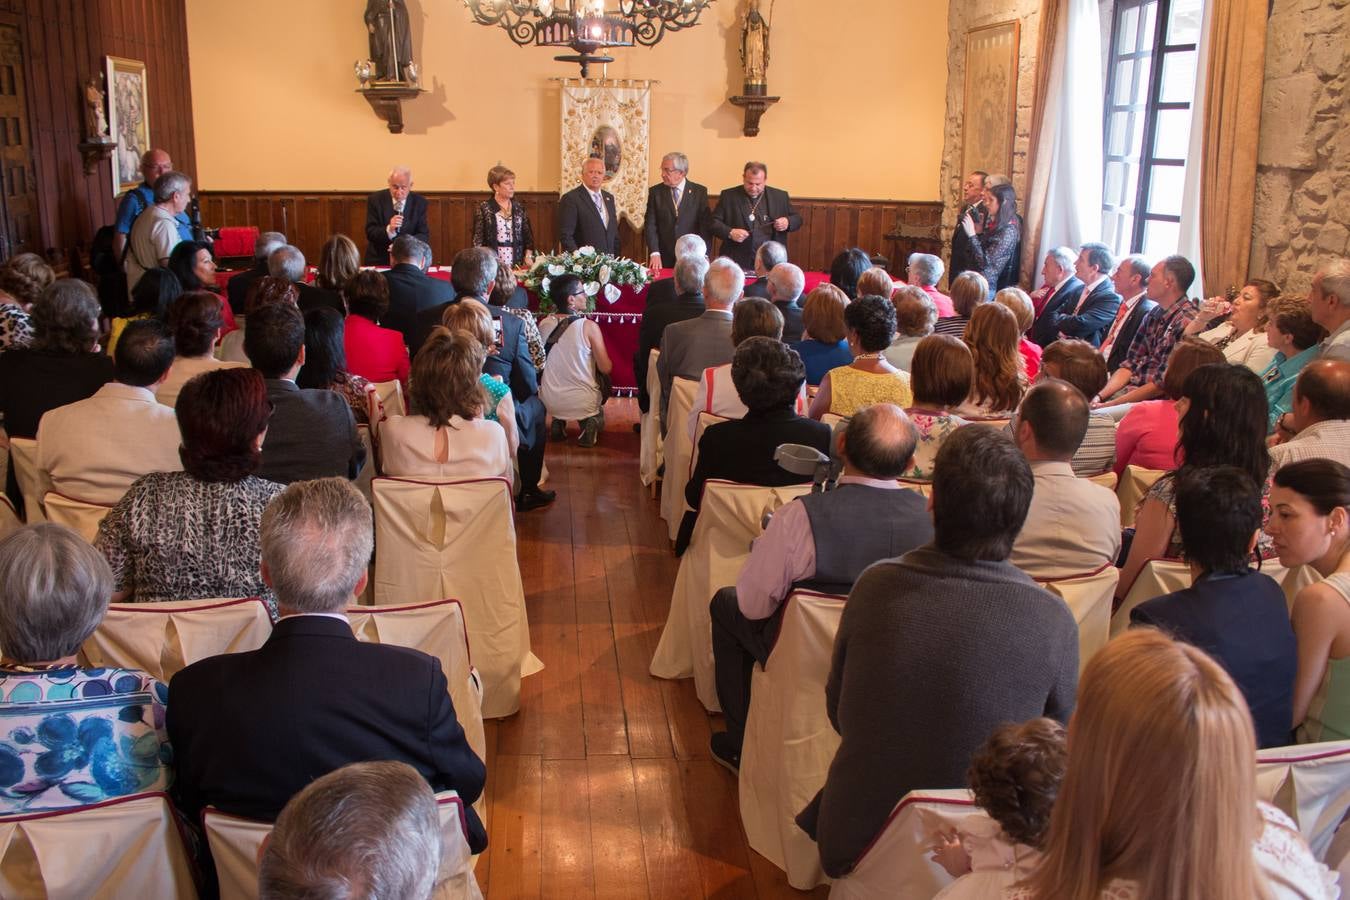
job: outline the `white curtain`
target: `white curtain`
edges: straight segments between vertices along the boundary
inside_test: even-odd
[[[1206,122],[1206,98],[1214,2],[1204,2],[1203,7],[1201,30],[1197,51],[1196,70],[1197,74],[1192,103],[1188,153],[1184,176],[1180,228],[1176,252],[1194,264],[1197,278],[1188,292],[1191,297],[1206,297],[1204,290],[1201,225],[1203,167],[1198,162],[1205,159],[1204,135]]]
[[[1044,106],[1038,146],[1034,148],[1034,171],[1030,173],[1028,208],[1040,210],[1039,226],[1033,236],[1040,256],[1055,246],[1075,246],[1100,239],[1101,225],[1104,94],[1102,75],[1101,30],[1097,0],[1062,0],[1042,101]],[[1039,259],[1031,261],[1039,282]]]

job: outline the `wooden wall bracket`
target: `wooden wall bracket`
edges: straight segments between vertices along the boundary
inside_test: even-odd
[[[402,103],[406,100],[410,100],[425,92],[425,89],[402,83],[393,83],[387,84],[375,83],[357,90],[368,102],[377,116],[386,123],[390,132],[396,134],[402,133],[404,129]]]
[[[745,116],[743,134],[748,137],[758,136],[760,119],[769,107],[781,99],[777,96],[767,96],[763,94],[734,95],[728,99],[733,105],[744,108]]]
[[[85,175],[93,175],[100,163],[110,159],[117,146],[117,140],[105,135],[95,138],[89,138],[77,144],[82,156]]]

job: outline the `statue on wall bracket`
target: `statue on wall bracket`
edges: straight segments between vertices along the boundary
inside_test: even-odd
[[[731,104],[745,108],[745,119],[743,134],[748,137],[756,136],[759,131],[759,121],[765,111],[781,97],[767,95],[767,69],[769,62],[769,47],[772,13],[772,0],[768,20],[761,11],[761,0],[748,0],[747,10],[743,16],[739,52],[744,75],[743,94],[729,97]]]
[[[362,94],[380,119],[385,121],[391,133],[401,133],[403,129],[402,102],[414,98],[424,92],[420,85],[420,73],[413,57],[409,15],[405,0],[367,0],[363,20],[368,33],[370,59],[356,61],[354,68],[360,86],[357,91]]]

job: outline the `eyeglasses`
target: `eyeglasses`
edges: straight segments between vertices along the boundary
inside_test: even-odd
[[[677,173],[683,171],[677,168],[662,166],[659,170],[664,174],[672,174]]]

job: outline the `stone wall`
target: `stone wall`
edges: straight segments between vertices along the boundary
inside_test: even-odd
[[[1347,256],[1350,242],[1350,0],[1276,0],[1268,27],[1250,275],[1272,279],[1287,291],[1305,292],[1320,261],[1332,256]]]

